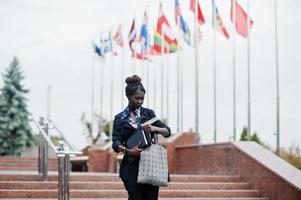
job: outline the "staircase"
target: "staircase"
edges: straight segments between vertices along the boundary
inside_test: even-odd
[[[189,175],[171,175],[171,181],[167,188],[161,188],[159,195],[161,200],[231,200],[267,200],[269,199],[260,197],[260,191],[251,189],[249,183],[241,181],[239,176]],[[14,199],[26,199],[30,198],[30,200],[45,199],[57,199],[57,176],[54,172],[50,172],[49,181],[45,182],[40,181],[41,177],[34,172],[26,171],[0,171],[0,198],[3,198],[7,200]],[[120,180],[117,174],[99,173],[71,173],[70,188],[70,194],[72,199],[84,199],[115,200],[127,200],[127,193],[124,188],[123,184]]]
[[[37,171],[38,169],[38,160],[35,158],[17,157],[9,156],[5,156],[1,157],[0,155],[0,170],[26,170]],[[56,159],[48,159],[48,170],[51,171],[57,171],[58,169],[58,160]]]

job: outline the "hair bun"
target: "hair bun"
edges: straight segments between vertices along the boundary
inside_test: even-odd
[[[128,85],[133,84],[137,84],[141,83],[141,79],[138,75],[134,75],[130,77],[127,77],[125,81]]]

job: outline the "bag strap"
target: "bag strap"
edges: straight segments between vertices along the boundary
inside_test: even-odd
[[[154,136],[154,144],[159,144],[159,141],[158,134],[155,133]]]

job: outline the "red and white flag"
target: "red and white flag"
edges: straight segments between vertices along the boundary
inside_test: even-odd
[[[163,8],[161,3],[160,2],[159,13],[159,19],[158,17],[157,25],[154,37],[154,50],[158,52],[159,54],[161,51],[161,49],[162,41],[164,46],[163,51],[166,53],[171,53],[176,51],[178,47],[177,45],[178,45],[176,37],[166,17],[163,12]]]
[[[116,43],[120,46],[123,47],[123,43],[122,30],[122,25],[120,24],[113,38]]]
[[[128,38],[129,40],[129,45],[132,52],[136,52],[135,51],[133,47],[133,43],[136,39],[136,34],[135,23],[135,19],[133,19],[133,21],[129,34]]]
[[[221,33],[222,33],[228,40],[230,36],[229,35],[223,22],[216,6],[215,7],[215,15],[214,28]]]
[[[234,15],[235,21],[235,26],[238,33],[239,34],[244,37],[248,37],[248,32],[247,25],[248,27],[247,18],[248,18],[246,12],[243,9],[238,3],[236,0],[234,0],[235,2],[235,8],[234,6],[235,12],[235,17]],[[231,18],[232,23],[233,21],[233,5],[232,0],[231,1],[231,12],[230,14]],[[252,19],[249,18],[250,19],[249,24],[250,25],[249,30],[250,30],[253,24],[253,23]]]
[[[190,9],[195,15],[195,7],[196,3],[197,3],[197,11],[198,17],[197,15],[198,19],[198,23],[201,25],[203,25],[205,23],[205,19],[203,15],[200,7],[199,3],[200,2],[194,2],[198,0],[190,0]]]

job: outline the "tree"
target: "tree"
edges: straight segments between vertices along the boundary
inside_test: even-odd
[[[97,127],[93,127],[92,129],[92,125],[91,121],[88,120],[87,121],[85,112],[83,112],[80,120],[84,128],[84,135],[86,135],[89,142],[89,143],[94,144],[102,143],[104,142],[108,142],[109,137],[110,133],[111,126],[111,122],[109,121],[97,114],[94,114],[94,119],[96,123]],[[105,136],[102,134],[105,133]],[[96,136],[93,135],[97,134],[96,135]]]
[[[248,137],[247,132],[248,131],[247,127],[244,127],[242,132],[241,134],[240,141],[248,141]],[[251,141],[253,141],[261,145],[262,145],[262,142],[261,142],[259,137],[258,136],[256,132],[252,134],[251,137]]]
[[[27,109],[27,100],[24,96],[30,91],[27,89],[25,89],[21,82],[24,78],[21,68],[18,61],[15,56],[6,71],[2,75],[4,84],[0,91],[0,155],[20,155],[23,150],[27,147],[31,147],[34,143],[34,139],[29,123],[29,113]]]
[[[248,128],[244,127],[242,132],[241,135],[240,141],[248,141],[247,130],[247,129]]]

